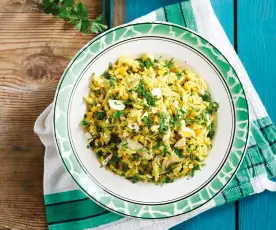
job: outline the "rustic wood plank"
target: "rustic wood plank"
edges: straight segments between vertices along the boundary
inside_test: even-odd
[[[2,13],[1,19],[0,38],[0,94],[1,102],[0,113],[5,115],[1,117],[0,128],[0,146],[20,145],[37,146],[39,142],[37,137],[33,132],[33,125],[36,118],[53,99],[55,89],[60,77],[66,66],[77,51],[93,37],[92,35],[84,35],[75,30],[72,26],[61,20],[57,20],[55,17],[46,15],[41,13]]]
[[[21,147],[0,147],[0,160],[1,164],[0,171],[1,184],[0,197],[0,207],[1,213],[0,224],[0,228],[11,229],[46,229],[45,210],[43,202],[43,192],[42,187],[43,173],[43,169],[44,147],[40,146],[41,147],[33,147],[29,148]]]
[[[276,45],[275,41],[276,29],[275,23],[276,19],[276,2],[273,0],[262,1],[262,0],[245,0],[241,1],[238,1],[238,53],[244,65],[247,70],[252,82],[264,104],[272,120],[276,123],[276,114],[275,91],[276,80],[275,75]],[[265,230],[271,230],[275,229],[276,209],[276,197],[274,193],[265,192],[264,193],[241,200],[239,207],[239,230],[245,230],[249,229],[256,230],[260,229]]]
[[[39,3],[41,1],[39,0],[0,0],[0,12],[42,12],[42,10]],[[87,7],[89,12],[92,14],[99,13],[99,9],[100,9],[102,5],[102,1],[100,0],[82,0],[82,2],[86,4]]]
[[[79,49],[95,36],[79,34],[75,28],[64,21],[43,13],[31,12],[22,6],[4,0],[0,0],[0,54],[0,170],[1,185],[0,194],[0,229],[47,229],[45,217],[45,208],[43,202],[43,169],[44,147],[33,131],[34,122],[37,117],[53,99],[57,84],[66,66]],[[92,18],[101,13],[101,0],[88,1],[90,3],[89,12]]]
[[[112,9],[110,10],[111,12],[111,23],[112,27],[114,27],[122,24],[125,23],[125,8],[126,4],[125,0],[109,0],[111,1],[111,5]]]

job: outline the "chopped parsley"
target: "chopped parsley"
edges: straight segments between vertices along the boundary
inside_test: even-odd
[[[195,166],[190,170],[189,174],[192,178],[194,175],[195,171],[199,170],[201,168],[199,167],[201,166],[197,165]]]
[[[139,159],[140,161],[140,156],[137,154],[133,154],[132,156],[134,160],[138,161]]]
[[[182,109],[181,109],[177,111],[175,115],[170,121],[170,123],[174,126],[178,126],[182,125],[180,123],[181,120],[185,120],[186,114],[184,110]]]
[[[175,148],[175,154],[180,158],[184,158],[184,156],[179,148]]]
[[[120,118],[120,117],[124,115],[124,112],[122,111],[115,111],[113,115],[113,117],[115,120]]]
[[[146,100],[148,105],[151,106],[155,106],[155,101],[156,103],[157,98],[153,96],[152,95],[146,88],[146,85],[142,79],[140,82],[140,83],[135,91],[138,95],[140,97],[144,97]]]
[[[159,128],[162,133],[166,133],[169,129],[168,118],[166,114],[162,113],[159,115]]]
[[[209,92],[205,92],[202,96],[203,101],[210,102],[211,102],[211,97]]]
[[[109,82],[111,87],[114,87],[116,84],[116,78],[112,77],[110,77]]]
[[[149,57],[145,62],[144,60],[145,66],[147,69],[153,66],[154,65],[151,59]]]
[[[138,59],[136,59],[142,67],[147,68],[147,69],[151,67],[153,67],[154,64],[150,58],[148,58],[148,59],[144,61],[140,58]],[[154,61],[155,63],[155,60]]]
[[[96,112],[95,115],[96,118],[100,120],[103,120],[105,116],[105,112]]]
[[[145,122],[145,123],[147,127],[151,127],[153,125],[153,121],[151,117],[148,117],[146,116],[142,118],[142,121]]]
[[[169,61],[167,60],[165,60],[165,66],[169,69],[173,68],[174,67],[173,58]]]
[[[89,121],[85,120],[82,120],[80,123],[81,126],[85,127],[89,127],[90,124]]]
[[[111,75],[107,72],[109,71],[105,71],[103,74],[103,75],[106,79],[110,79],[111,77]]]
[[[177,72],[176,75],[179,81],[182,77],[182,74]]]
[[[162,144],[162,140],[160,138],[159,140],[158,138],[157,143],[155,147],[155,149],[159,149],[160,148]]]
[[[214,113],[218,110],[219,106],[220,105],[216,102],[212,102],[206,109],[209,114],[213,114]]]
[[[211,125],[209,129],[209,132],[207,136],[208,137],[212,140],[214,138],[215,134],[215,130],[214,125]]]
[[[169,154],[167,147],[168,146],[164,146],[163,153],[162,151],[162,156],[165,157],[167,153]]]
[[[173,83],[168,83],[168,86],[173,86]]]
[[[136,175],[136,176],[133,177],[129,179],[132,183],[136,183],[140,181],[140,177]]]
[[[172,179],[168,177],[164,177],[161,179],[161,183],[162,185],[166,183],[170,183],[174,182],[174,179]]]
[[[124,101],[124,104],[129,106],[133,104],[132,100],[129,98],[128,99]]]

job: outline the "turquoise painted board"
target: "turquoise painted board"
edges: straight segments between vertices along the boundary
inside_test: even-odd
[[[276,72],[275,68],[276,60],[276,0],[243,0],[238,2],[238,53],[249,75],[273,122],[276,123],[276,105],[275,98]],[[239,230],[249,230],[272,230],[276,229],[275,221],[276,219],[276,194],[274,193],[265,192],[256,196],[253,196],[240,201],[239,206]]]
[[[210,210],[197,216],[170,229],[171,230],[225,230],[235,230],[235,208],[234,204],[226,204],[226,205]]]

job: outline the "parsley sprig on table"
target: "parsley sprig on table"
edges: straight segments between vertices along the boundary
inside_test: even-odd
[[[86,34],[90,31],[93,33],[99,33],[107,29],[107,26],[104,20],[104,19],[103,15],[99,15],[96,19],[92,20],[90,18],[89,20],[87,7],[81,2],[75,3],[75,0],[42,0],[42,6],[44,10],[45,13],[55,15],[59,18],[63,18],[61,19],[67,20],[72,24],[81,32]]]

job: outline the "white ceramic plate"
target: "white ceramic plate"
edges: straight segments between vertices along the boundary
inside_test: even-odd
[[[249,121],[247,101],[240,81],[234,70],[226,59],[213,45],[197,34],[185,28],[176,25],[165,23],[142,23],[140,24],[126,25],[112,29],[94,39],[83,48],[70,63],[64,73],[57,90],[54,111],[54,133],[58,150],[66,168],[77,183],[88,196],[106,208],[121,214],[142,218],[166,218],[189,212],[201,206],[216,196],[229,182],[238,168],[243,156],[248,137]],[[83,117],[86,107],[82,98],[88,95],[89,90],[88,86],[91,79],[91,74],[100,75],[108,68],[109,62],[114,62],[122,55],[134,57],[140,57],[144,53],[160,56],[167,59],[174,58],[178,64],[191,67],[207,82],[213,99],[220,104],[217,119],[217,131],[213,146],[202,170],[196,172],[193,178],[178,179],[174,182],[160,186],[148,183],[139,183],[135,184],[100,167],[96,155],[86,148],[87,141],[79,124]]]

